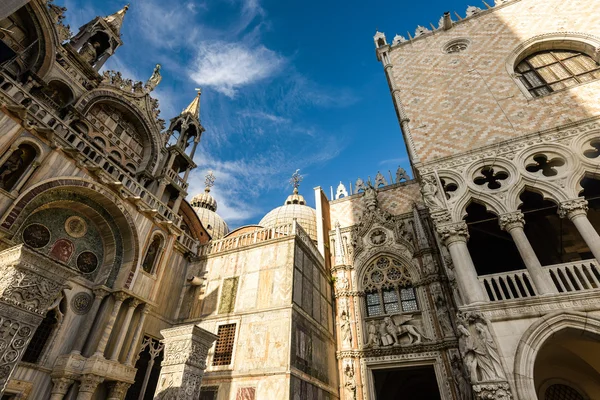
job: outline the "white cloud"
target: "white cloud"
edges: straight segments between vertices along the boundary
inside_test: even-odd
[[[199,47],[195,66],[189,77],[199,85],[209,86],[231,98],[235,96],[237,89],[275,75],[285,61],[283,57],[261,45],[252,48],[241,43],[226,43],[222,42],[212,43],[204,42]]]
[[[264,112],[265,111],[255,111],[245,110],[238,113],[240,116],[248,118],[253,119],[265,120],[277,124],[287,124],[291,122],[291,120],[287,118]]]

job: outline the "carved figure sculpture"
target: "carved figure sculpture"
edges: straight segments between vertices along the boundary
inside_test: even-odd
[[[497,379],[492,363],[487,353],[485,346],[480,341],[473,337],[468,329],[462,324],[458,324],[459,336],[459,347],[469,373],[470,380],[472,384],[492,381]]]
[[[478,333],[480,341],[484,347],[489,358],[493,366],[495,378],[504,378],[504,371],[501,363],[499,354],[495,343],[493,339],[489,333],[486,326],[479,322],[474,325]]]
[[[472,400],[472,390],[471,386],[465,378],[463,366],[461,361],[455,353],[451,360],[453,380],[459,394],[460,400]]]
[[[365,188],[364,194],[363,197],[363,201],[365,204],[367,209],[372,211],[377,208],[378,202],[377,196],[377,192],[373,186],[369,183]]]
[[[10,156],[0,168],[0,188],[6,189],[8,185],[9,187],[8,182],[13,176],[17,174],[18,170],[21,168],[24,163],[24,153],[22,149],[17,149]]]
[[[402,179],[407,181],[411,179],[410,178],[406,171],[403,168],[399,167],[398,168],[396,172],[396,183],[400,183]]]
[[[84,61],[91,65],[98,59],[98,50],[101,46],[99,42],[96,41],[92,43],[88,42],[87,41],[79,51],[80,55]]]
[[[154,90],[159,83],[161,82],[162,78],[161,73],[160,75],[161,66],[160,64],[156,64],[155,68],[152,75],[148,80],[145,85],[145,87],[146,91],[150,92]]]
[[[444,205],[438,194],[438,187],[434,177],[432,176],[427,177],[423,178],[423,184],[421,188],[421,192],[426,206],[430,208],[430,210],[439,210],[444,208]]]
[[[435,300],[436,306],[436,312],[442,333],[444,337],[452,334],[453,330],[449,315],[448,309],[446,305],[446,302],[441,293],[437,293]]]
[[[352,339],[351,329],[350,324],[349,317],[346,311],[342,311],[340,318],[341,320],[340,327],[342,338],[343,346],[346,347],[351,347]]]
[[[390,334],[388,330],[388,325],[384,319],[380,323],[379,328],[379,332],[382,345],[383,347],[392,345],[396,343],[396,339],[395,334]],[[395,332],[395,329],[393,329],[392,332]]]
[[[344,376],[345,374],[346,380],[344,386],[346,393],[346,400],[356,400],[356,384],[354,376],[354,372],[351,364],[346,364],[344,371]]]
[[[368,347],[372,346],[375,347],[379,347],[380,345],[379,333],[375,321],[369,321],[367,324],[368,341],[366,345]]]
[[[430,338],[426,336],[414,325],[407,323],[412,319],[412,315],[408,315],[395,318],[400,318],[400,322],[394,321],[391,317],[386,317],[385,319],[388,324],[388,329],[392,329],[395,328],[394,338],[396,343],[399,344],[399,337],[405,334],[407,334],[410,340],[409,344],[420,344],[423,338],[430,340]]]

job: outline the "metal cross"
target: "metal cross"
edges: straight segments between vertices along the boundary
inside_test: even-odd
[[[296,190],[300,186],[300,182],[303,180],[303,176],[299,174],[299,169],[297,169],[289,181],[289,182]]]
[[[214,183],[216,178],[211,169],[205,177],[205,184],[207,188],[214,186]]]

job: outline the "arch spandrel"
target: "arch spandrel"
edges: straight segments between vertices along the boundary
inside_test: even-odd
[[[132,217],[120,200],[108,190],[94,182],[79,178],[55,178],[41,182],[24,190],[4,215],[1,220],[1,226],[8,231],[15,241],[28,217],[48,203],[55,202],[73,201],[73,197],[81,196],[82,198],[89,199],[87,206],[94,208],[113,228],[112,233],[121,248],[121,256],[115,256],[114,266],[106,276],[106,285],[113,287],[124,287],[129,288],[132,284],[131,279],[139,265],[139,233]],[[115,237],[120,235],[120,241]]]

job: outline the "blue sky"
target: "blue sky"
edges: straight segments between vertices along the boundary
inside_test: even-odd
[[[372,37],[377,29],[385,33],[390,43],[396,33],[406,36],[419,25],[437,24],[444,11],[457,11],[464,16],[467,4],[461,0],[405,1],[309,0],[299,1],[265,0],[133,0],[122,30],[124,45],[107,63],[106,68],[121,71],[125,77],[145,81],[151,74],[155,63],[161,63],[163,79],[154,94],[159,99],[163,118],[167,121],[178,113],[194,98],[196,87],[202,87],[201,120],[206,129],[195,159],[199,167],[191,176],[189,198],[204,188],[204,174],[213,169],[217,180],[212,192],[219,204],[218,212],[233,227],[257,222],[270,210],[282,204],[291,190],[287,180],[297,168],[304,176],[300,191],[310,205],[314,205],[313,188],[321,185],[329,197],[330,189],[342,181],[348,186],[360,176],[364,180],[380,171],[387,176],[400,165],[409,170],[406,152],[381,64],[376,59]],[[124,2],[112,0],[56,0],[57,4],[67,6],[67,22],[75,34],[80,26],[97,15],[108,15],[121,8]]]

